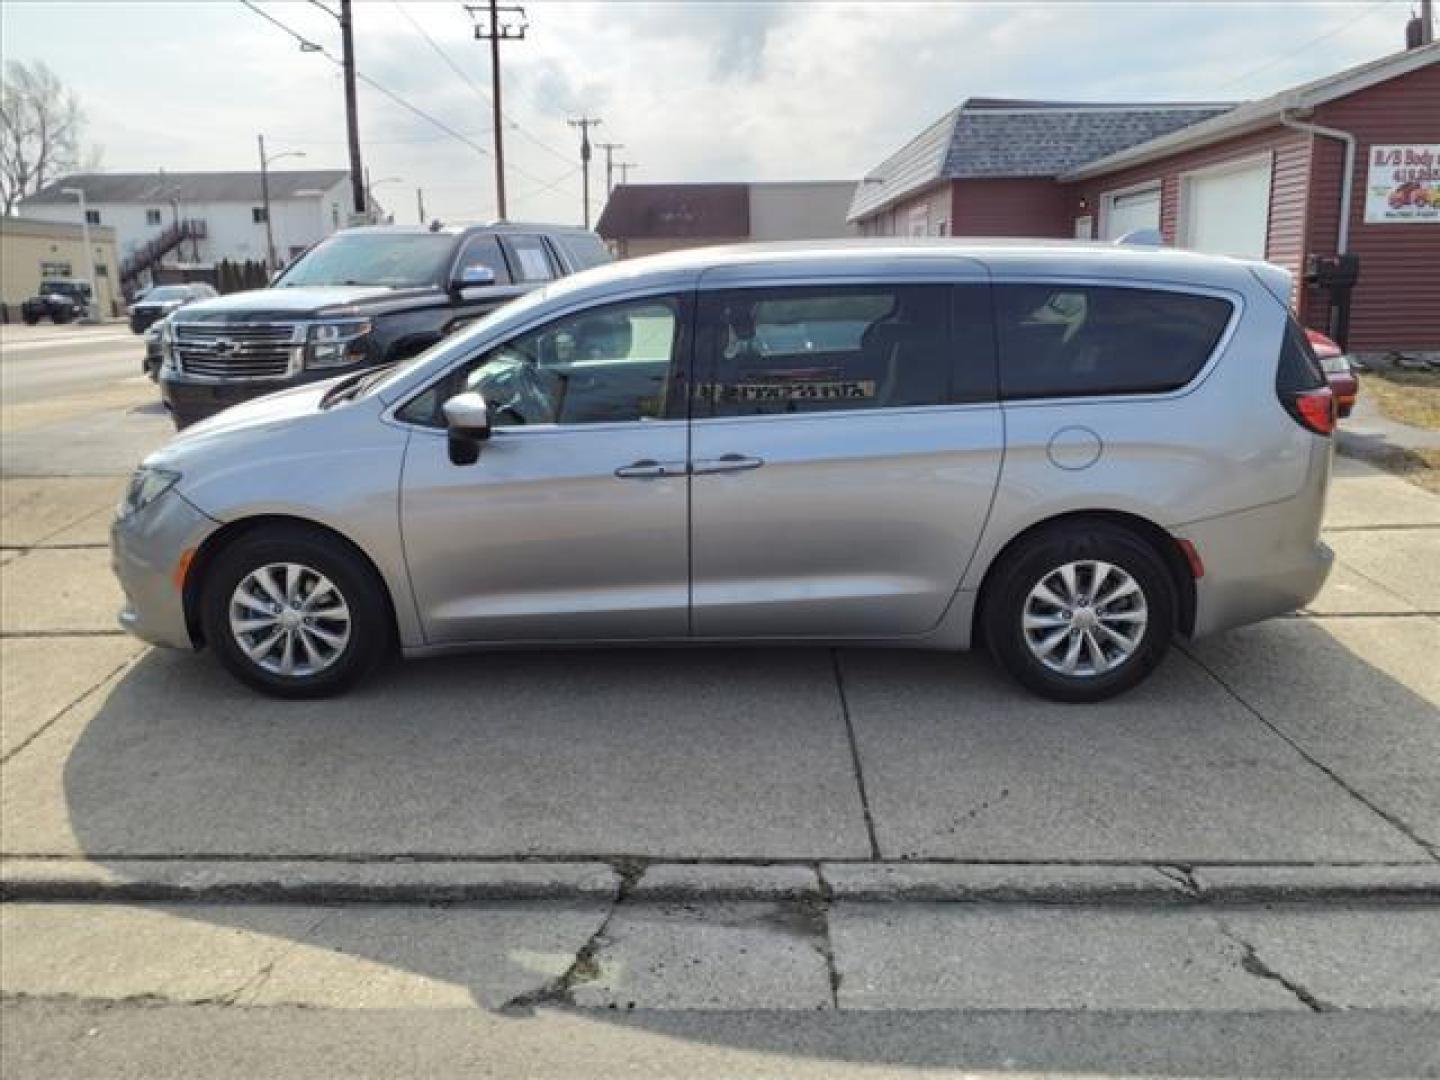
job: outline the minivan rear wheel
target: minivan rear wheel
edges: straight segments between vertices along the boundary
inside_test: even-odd
[[[1000,665],[1029,689],[1052,700],[1081,703],[1105,700],[1146,679],[1167,653],[1176,624],[1176,589],[1164,561],[1147,540],[1108,521],[1080,520],[1061,524],[1023,538],[996,569],[983,598],[982,620],[986,641]]]
[[[379,661],[389,642],[389,619],[383,589],[372,568],[340,539],[301,527],[279,526],[241,536],[217,556],[207,576],[201,600],[204,637],[224,666],[241,681],[265,693],[284,698],[313,698],[338,694],[355,684]]]

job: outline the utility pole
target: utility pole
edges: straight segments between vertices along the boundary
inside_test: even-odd
[[[416,192],[418,216],[420,224],[424,225],[426,222],[426,215],[422,189],[417,187]]]
[[[584,229],[590,228],[590,211],[588,179],[591,156],[591,144],[589,138],[589,128],[602,125],[599,118],[583,117],[567,120],[567,125],[581,130],[582,197]]]
[[[1421,0],[1420,5],[1421,33],[1421,44],[1431,44],[1434,40],[1434,28],[1432,6],[1432,0]]]
[[[275,271],[275,254],[268,183],[268,161],[266,155],[263,134],[257,135],[261,172],[262,203],[265,228],[267,252],[267,275],[273,275]]]
[[[613,188],[613,151],[624,148],[624,144],[608,142],[594,144],[605,152],[606,170],[606,189],[607,199]]]
[[[355,64],[351,10],[351,0],[340,0],[340,12],[338,18],[341,34],[347,120],[347,133],[354,214],[360,215],[365,213],[367,206],[359,139]]]
[[[477,20],[474,32],[476,39],[490,41],[492,85],[491,95],[496,185],[497,218],[501,220],[507,219],[507,210],[503,140],[503,120],[500,57],[501,41],[524,40],[528,25],[523,7],[516,5],[501,6],[497,0],[488,0],[488,9],[467,5],[466,9],[474,19],[478,11],[488,11],[488,29]]]
[[[628,173],[630,169],[640,167],[638,163],[628,162],[619,162],[616,166],[621,172],[621,185],[628,183]]]
[[[62,188],[61,192],[78,198],[80,212],[82,236],[82,244],[84,248],[89,292],[86,301],[86,309],[81,321],[87,323],[97,322],[97,284],[95,276],[94,250],[91,244],[88,213],[85,193],[82,188]]]

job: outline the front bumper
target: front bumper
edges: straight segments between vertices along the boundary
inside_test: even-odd
[[[358,363],[352,367],[310,370],[279,379],[234,381],[200,380],[162,370],[159,382],[163,403],[178,428],[183,428],[240,403],[307,384],[328,380],[362,368]]]
[[[196,647],[188,628],[184,605],[184,577],[176,569],[187,562],[207,537],[219,528],[221,524],[202,513],[172,489],[132,516],[112,522],[111,535],[112,566],[126,598],[118,619],[122,629],[154,645],[191,649]]]

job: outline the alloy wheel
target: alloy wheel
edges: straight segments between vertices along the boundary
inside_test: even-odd
[[[229,627],[236,643],[252,662],[269,673],[288,678],[312,676],[331,667],[343,653],[350,639],[352,623],[350,609],[338,588],[324,574],[304,564],[287,562],[266,564],[245,575],[233,591],[229,605]]]
[[[1090,678],[1112,672],[1131,658],[1142,641],[1149,620],[1145,594],[1136,580],[1121,567],[1097,559],[1070,562],[1046,573],[1029,592],[1022,611],[1022,632],[1031,654],[1050,670],[1071,678]]]

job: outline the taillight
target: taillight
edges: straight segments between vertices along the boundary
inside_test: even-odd
[[[1296,393],[1292,399],[1293,407],[1288,410],[1295,419],[1304,427],[1318,435],[1327,436],[1331,435],[1336,425],[1336,404],[1333,392],[1327,387]]]

